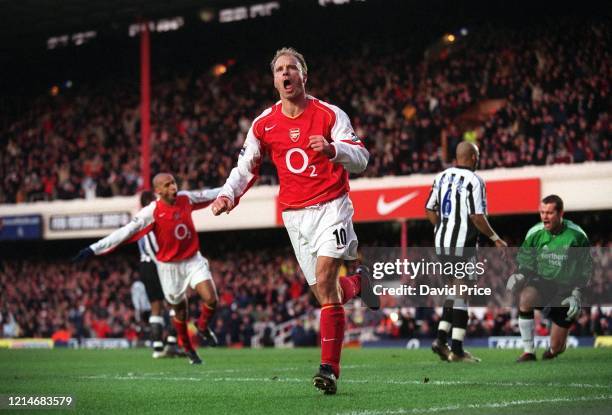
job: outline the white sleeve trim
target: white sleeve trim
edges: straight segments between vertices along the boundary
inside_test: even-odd
[[[321,102],[324,105],[330,109],[335,113],[336,120],[331,130],[331,136],[336,152],[335,156],[331,160],[332,162],[342,164],[345,169],[351,173],[362,173],[367,167],[369,157],[369,153],[355,133],[348,116],[343,110],[336,106]],[[350,141],[350,143],[344,141]]]
[[[474,203],[474,212],[471,212],[471,214],[478,214],[485,215],[487,214],[486,191],[485,185],[482,179],[478,176],[475,173],[472,177],[471,183],[473,184],[472,191],[472,195]]]

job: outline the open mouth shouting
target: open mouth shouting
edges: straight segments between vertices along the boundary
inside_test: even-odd
[[[290,79],[284,79],[283,82],[283,88],[286,93],[292,93],[294,90],[295,89],[293,84]]]

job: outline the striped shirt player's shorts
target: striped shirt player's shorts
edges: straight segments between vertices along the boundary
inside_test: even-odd
[[[309,285],[314,285],[316,281],[316,263],[318,255],[349,260],[357,259],[358,240],[353,227],[352,219],[354,211],[353,206],[348,194],[344,195],[330,201],[300,209],[283,211],[282,217],[294,250],[296,257]]]
[[[166,301],[171,304],[176,305],[183,301],[189,285],[193,290],[201,282],[213,279],[209,267],[208,260],[202,256],[199,251],[192,257],[183,261],[171,262],[158,262],[158,273]]]

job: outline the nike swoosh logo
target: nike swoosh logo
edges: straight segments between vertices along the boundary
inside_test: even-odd
[[[390,202],[385,201],[384,195],[380,195],[378,199],[376,208],[379,215],[387,215],[394,211],[411,200],[418,196],[419,191],[414,191]]]
[[[276,125],[274,125],[270,127],[264,127],[264,128],[266,132],[272,130],[274,128],[275,128]]]
[[[323,338],[322,341],[325,342],[334,341],[337,339],[335,338],[329,339]]]
[[[159,217],[161,217],[165,216],[165,212],[163,212],[159,214]]]

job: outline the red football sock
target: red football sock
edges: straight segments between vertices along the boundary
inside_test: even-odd
[[[341,297],[342,304],[346,304],[350,300],[359,294],[361,290],[361,280],[359,274],[339,278],[339,282],[342,290],[342,299]]]
[[[189,351],[193,350],[193,348],[188,331],[186,321],[180,321],[173,317],[172,321],[177,333],[177,336],[182,344],[185,351]]]
[[[338,303],[333,303],[329,304],[324,304],[321,309],[320,322],[321,352],[321,364],[327,364],[331,366],[333,371],[337,378],[339,378],[340,372],[340,360],[344,335],[345,323],[345,314],[343,306]]]
[[[214,314],[215,310],[215,308],[211,308],[211,307],[204,303],[203,303],[201,307],[201,312],[199,317],[197,321],[197,326],[200,331],[204,331],[208,328],[208,324],[210,317]]]

